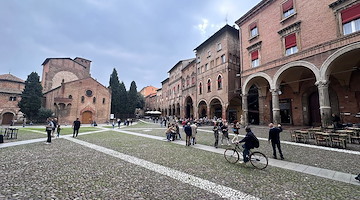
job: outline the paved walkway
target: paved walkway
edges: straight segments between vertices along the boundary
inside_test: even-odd
[[[353,178],[357,175],[335,171],[316,167],[295,163],[286,161],[269,158],[269,165],[272,166],[299,172],[316,176],[338,181],[356,185],[360,185],[360,183]],[[144,137],[157,140],[166,141],[164,137],[157,136],[144,134],[126,130],[98,127],[102,129],[102,130],[88,132],[84,133],[80,133],[79,135],[91,134],[105,131],[110,130],[127,134]],[[44,137],[39,139],[36,139],[23,141],[0,144],[0,148],[2,148],[37,142],[43,142],[45,141]],[[211,146],[197,144],[193,146],[190,146],[194,148],[216,153],[223,154],[224,150],[222,149],[217,149]],[[297,145],[304,146],[311,148],[317,148],[318,146],[286,142],[292,145]],[[173,143],[185,146],[185,141],[176,140],[171,143]],[[359,155],[359,152],[353,151],[345,150],[340,152],[346,153],[350,153]],[[337,151],[342,149],[335,149],[324,147],[320,149],[323,149],[333,151]],[[60,137],[61,138],[69,139],[73,136],[70,135],[65,135]],[[262,138],[258,138],[262,140],[266,140],[268,139]],[[144,128],[147,129],[153,129],[151,128]],[[204,131],[209,131],[207,130],[201,130]],[[36,132],[41,132],[39,131],[33,131]]]

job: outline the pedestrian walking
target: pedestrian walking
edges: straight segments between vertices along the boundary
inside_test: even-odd
[[[224,138],[225,139],[227,143],[227,145],[230,145],[230,140],[228,132],[228,123],[225,121],[221,127],[222,135],[221,141],[221,145],[225,144],[223,142]]]
[[[214,122],[214,125],[213,130],[215,139],[214,146],[216,148],[218,148],[219,134],[219,127],[218,122]]]
[[[79,122],[79,118],[75,118],[77,119],[73,122],[73,137],[77,137],[78,135],[79,129],[81,125],[80,120]]]
[[[47,121],[46,129],[47,135],[47,140],[46,144],[51,144],[51,137],[53,136],[51,136],[54,126],[54,124],[51,118],[48,118]]]
[[[55,134],[58,122],[57,123],[57,118],[53,118],[52,123],[53,121],[53,125],[54,125],[52,130],[51,137],[55,137]]]
[[[190,122],[188,122],[184,127],[184,131],[186,135],[186,146],[190,146],[191,142],[190,142],[192,135],[192,130],[190,124]]]
[[[60,124],[58,124],[57,127],[56,131],[57,129],[57,136],[59,139],[60,133],[60,129],[61,131]]]
[[[121,119],[118,118],[117,120],[118,126],[119,129],[121,126]]]
[[[239,141],[239,134],[240,126],[241,126],[239,122],[236,120],[235,119],[233,126],[233,132],[235,136],[234,137],[232,140],[232,143],[235,143]]]
[[[197,125],[198,124],[195,123],[191,124],[191,128],[192,132],[191,141],[194,146],[196,143],[196,139],[197,129]]]
[[[273,150],[273,158],[277,159],[276,148],[277,146],[280,156],[281,160],[283,160],[284,159],[281,148],[280,141],[280,132],[282,132],[282,128],[280,124],[278,124],[278,127],[274,127],[274,125],[275,124],[271,123],[269,125],[270,130],[269,131],[269,140],[268,138],[269,144],[271,140],[271,142]]]
[[[169,141],[171,141],[171,137],[172,133],[174,130],[173,129],[173,125],[172,127],[169,123],[169,126],[166,130],[165,132],[167,141],[171,142]]]

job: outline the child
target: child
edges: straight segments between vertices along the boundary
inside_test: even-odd
[[[60,124],[58,124],[57,129],[57,137],[59,138],[61,127],[60,129]]]

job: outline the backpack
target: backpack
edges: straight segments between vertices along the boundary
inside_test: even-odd
[[[253,136],[253,144],[255,148],[259,148],[259,141],[256,136]]]

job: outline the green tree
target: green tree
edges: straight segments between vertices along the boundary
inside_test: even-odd
[[[128,96],[124,82],[121,82],[120,85],[120,99],[119,97],[120,105],[120,113],[125,117],[128,113]]]
[[[141,95],[138,91],[137,96],[137,101],[136,108],[140,108],[143,109],[145,105],[145,99],[142,94]]]
[[[43,94],[42,91],[42,86],[39,80],[39,76],[36,72],[32,72],[28,77],[26,81],[25,82],[25,87],[21,95],[21,99],[18,105],[20,109],[20,111],[24,113],[26,117],[30,120],[35,119],[41,107]]]
[[[117,117],[120,113],[120,105],[121,107],[120,98],[120,85],[119,81],[118,74],[115,68],[114,68],[112,73],[110,77],[109,85],[109,89],[110,87],[112,93],[111,98],[111,113],[116,115]]]
[[[129,114],[133,114],[135,113],[135,109],[138,101],[137,87],[135,81],[132,81],[130,87],[129,91],[128,92],[128,112]]]
[[[53,117],[53,112],[49,109],[47,109],[43,107],[41,107],[38,112],[37,118],[36,116],[38,122],[45,122],[47,118],[51,117],[52,115]]]

